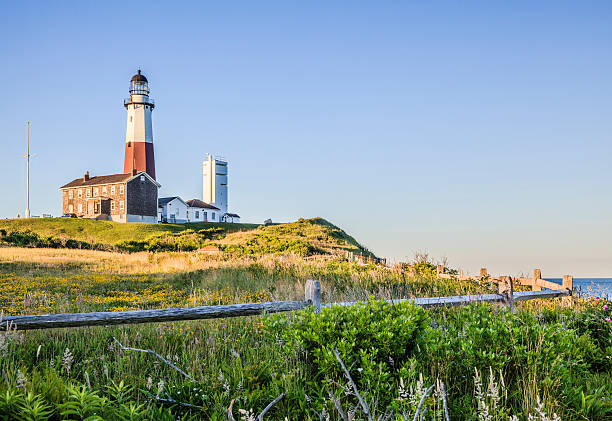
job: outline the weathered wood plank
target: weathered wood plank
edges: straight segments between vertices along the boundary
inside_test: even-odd
[[[270,313],[285,312],[299,310],[313,305],[310,301],[283,301],[273,302],[227,305],[130,311],[81,313],[13,316],[4,317],[0,324],[0,331],[10,328],[20,330],[105,325],[110,325],[207,319],[257,315],[265,312]],[[503,302],[507,299],[505,294],[480,294],[476,295],[467,295],[443,297],[430,297],[406,299],[387,300],[387,302],[398,303],[406,301],[410,301],[417,305],[427,308],[441,306],[452,306],[486,302]],[[548,290],[544,291],[530,291],[514,292],[513,297],[514,301],[562,297],[571,295],[570,290]],[[359,302],[346,302],[320,305],[321,307],[350,306]]]
[[[542,279],[537,279],[537,286],[550,289],[556,290],[560,290],[565,289],[562,285],[549,281]]]
[[[191,320],[248,316],[261,314],[265,312],[270,313],[293,311],[305,308],[310,305],[307,301],[283,301],[279,302],[272,302],[194,307],[128,311],[57,314],[17,316],[4,316],[0,325],[0,330],[6,330],[7,326],[11,324],[19,330],[39,329],[63,327],[128,324],[154,322],[162,322],[184,320]]]
[[[443,297],[429,297],[406,299],[385,300],[390,303],[397,303],[410,301],[417,305],[425,307],[448,306],[464,305],[473,303],[492,302],[504,302],[507,297],[503,294],[480,294],[476,295],[467,295]],[[560,297],[570,295],[569,291],[550,290],[548,291],[530,291],[514,292],[513,297],[514,301],[522,301],[536,299],[542,299]],[[344,302],[325,304],[321,307],[346,306],[356,305],[359,302]]]

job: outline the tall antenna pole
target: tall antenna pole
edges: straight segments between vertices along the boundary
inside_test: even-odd
[[[30,218],[29,194],[29,175],[30,151],[29,141],[30,129],[30,123],[28,120],[27,125],[27,166],[26,189],[26,203],[25,218]]]

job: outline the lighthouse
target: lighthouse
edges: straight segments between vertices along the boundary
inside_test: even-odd
[[[152,125],[152,112],[155,106],[153,101],[149,96],[149,88],[147,78],[138,70],[137,74],[131,78],[130,87],[130,98],[124,100],[124,105],[127,111],[127,122],[124,167],[124,173],[134,174],[144,171],[154,179],[156,178],[155,171]]]

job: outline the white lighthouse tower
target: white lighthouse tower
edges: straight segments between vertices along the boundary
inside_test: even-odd
[[[127,123],[124,168],[124,173],[137,173],[142,171],[146,172],[154,179],[156,178],[154,157],[152,123],[152,112],[155,106],[154,102],[149,96],[148,79],[138,70],[137,74],[132,77],[130,85],[130,98],[124,100],[124,105],[127,111]]]
[[[203,163],[203,201],[220,209],[220,212],[222,216],[228,212],[228,162],[208,154]]]

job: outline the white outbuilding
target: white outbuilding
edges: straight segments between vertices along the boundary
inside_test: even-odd
[[[188,222],[188,206],[178,195],[173,197],[158,198],[158,221],[165,223],[184,223]]]
[[[187,222],[221,222],[222,216],[220,209],[212,205],[197,199],[191,199],[186,202],[188,207],[187,212]]]

